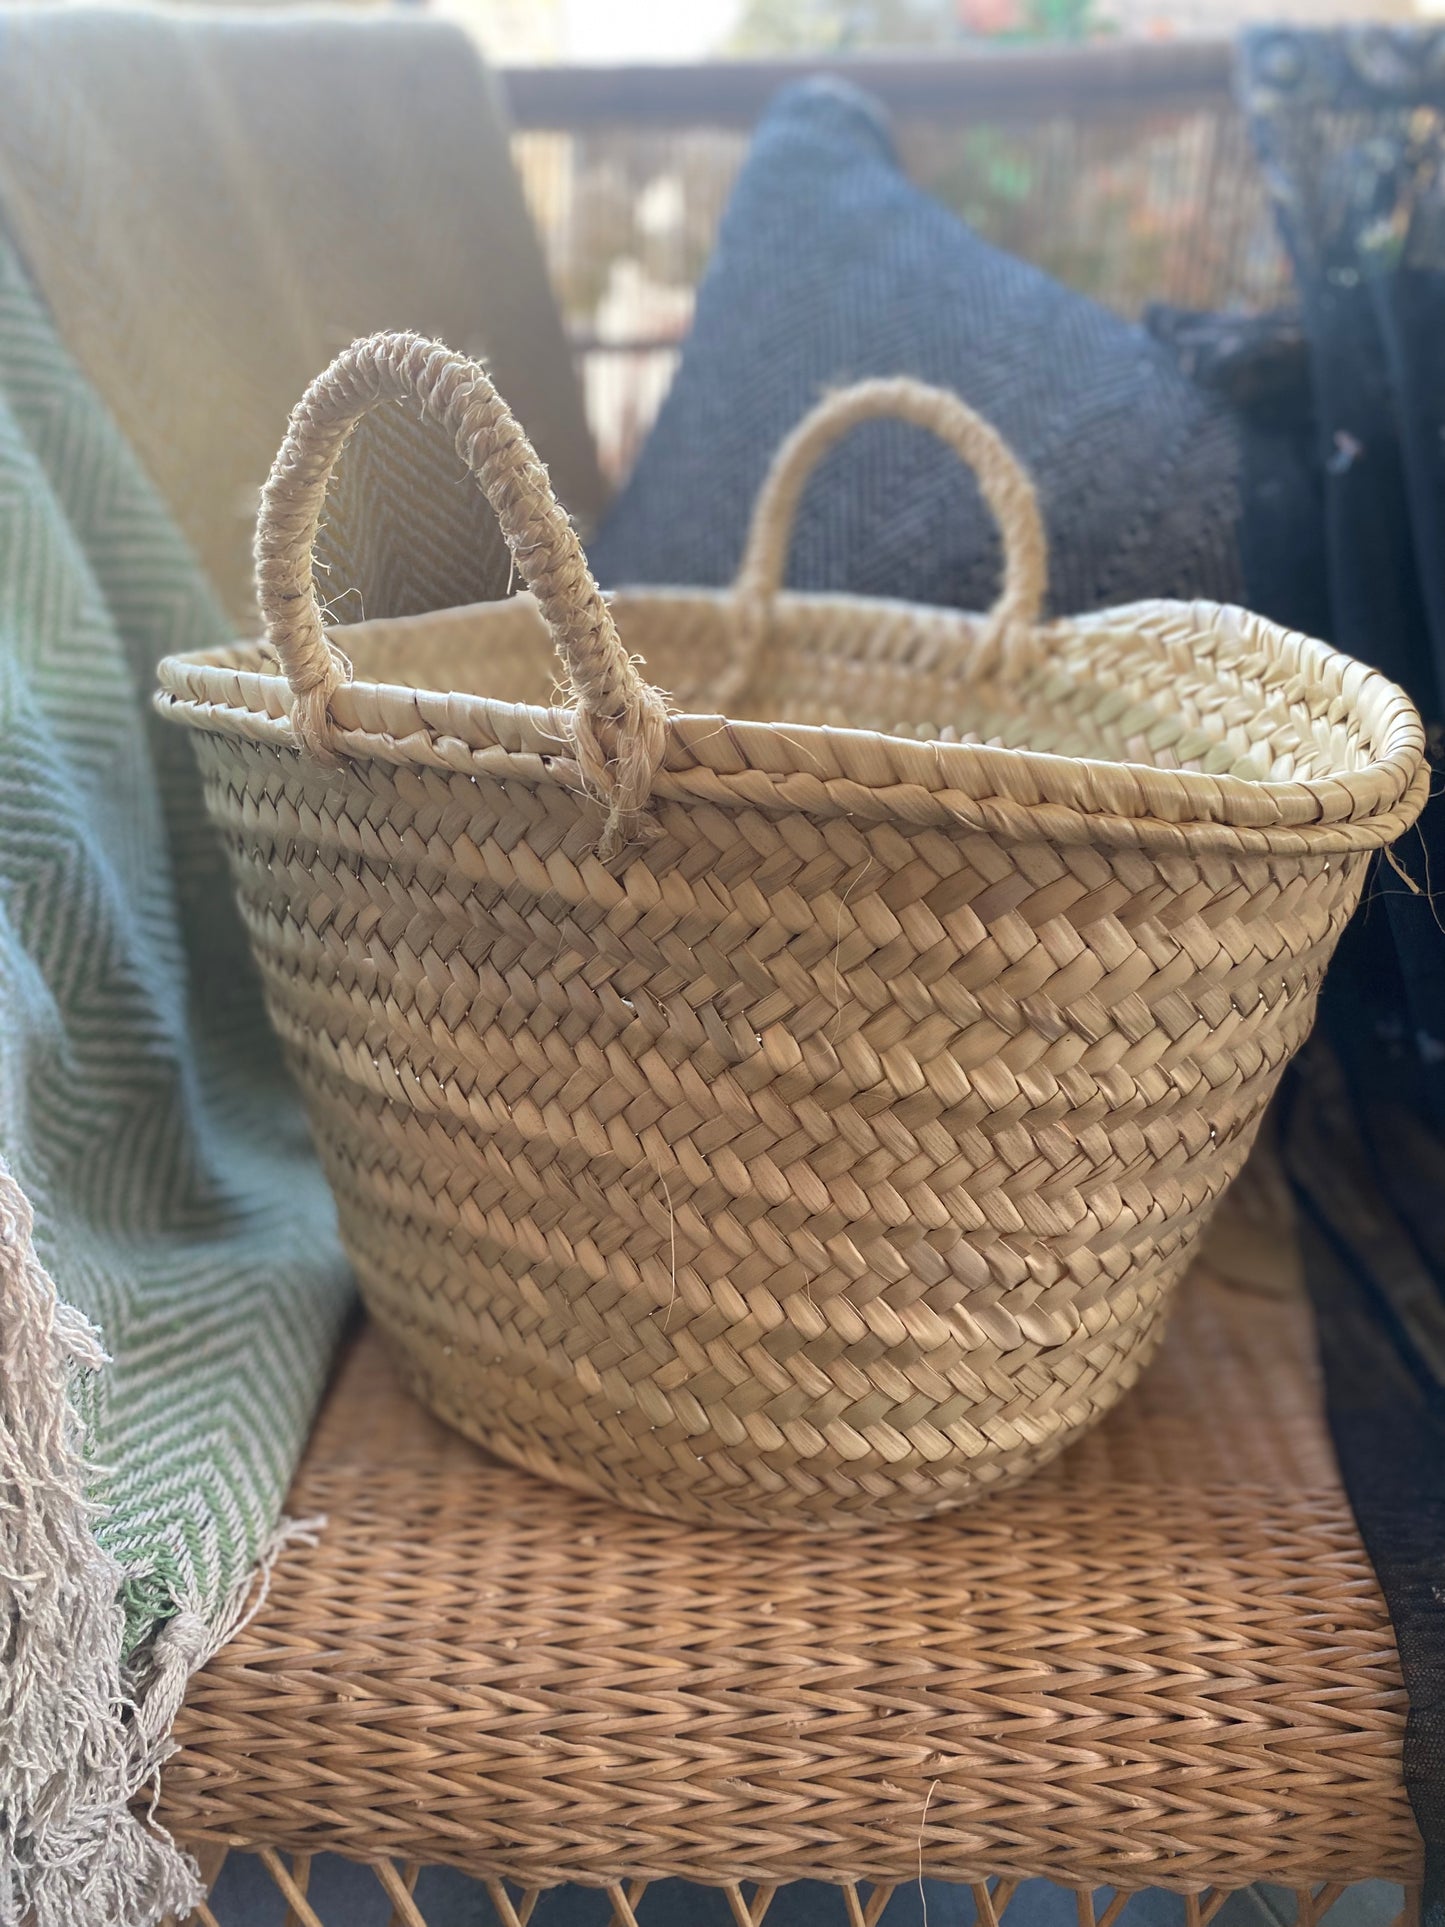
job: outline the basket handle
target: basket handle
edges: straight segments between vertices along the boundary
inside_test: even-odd
[[[664,746],[666,706],[625,650],[576,537],[527,438],[481,366],[433,341],[408,333],[380,333],[354,343],[312,382],[293,414],[261,499],[255,542],[256,581],[265,628],[292,691],[291,725],[300,746],[325,762],[336,763],[331,697],[351,677],[350,663],[326,635],[313,581],[312,553],[333,470],[349,434],[369,411],[389,400],[416,399],[425,415],[447,430],[496,515],[521,577],[536,598],[566,672],[570,722],[582,785],[607,811],[599,853],[606,858],[648,830],[645,808]]]
[[[814,469],[826,451],[853,427],[876,418],[899,419],[935,433],[971,467],[1003,538],[1005,569],[1001,592],[988,614],[980,644],[983,664],[998,655],[1006,660],[1036,628],[1047,588],[1047,540],[1032,479],[997,431],[957,395],[909,377],[869,379],[827,395],[791,432],[777,450],[757,498],[734,589],[740,608],[742,645],[730,666],[709,688],[719,701],[738,694],[749,681],[783,577],[801,496]]]

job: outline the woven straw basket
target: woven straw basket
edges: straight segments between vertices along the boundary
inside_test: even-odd
[[[778,453],[733,592],[628,592],[604,602],[524,436],[477,366],[414,336],[379,336],[344,353],[298,407],[263,499],[256,555],[269,642],[162,663],[160,706],[192,729],[274,1018],[303,1088],[363,1292],[411,1384],[442,1416],[512,1461],[633,1506],[710,1522],[818,1524],[927,1514],[1029,1473],[1120,1398],[1157,1344],[1164,1304],[1214,1203],[1242,1164],[1283,1066],[1310,1029],[1322,973],[1376,851],[1412,823],[1427,793],[1422,728],[1406,697],[1375,671],[1234,608],[1153,603],[1041,626],[1045,544],[1031,484],[995,434],[956,399],[908,381],[872,382],[827,400]],[[311,551],[335,459],[361,415],[405,397],[446,429],[492,505],[531,595],[480,608],[358,625],[328,641],[313,592]],[[850,424],[883,414],[931,428],[972,464],[1004,537],[1005,586],[988,616],[779,590],[794,510],[812,464]],[[555,694],[548,633],[568,678]]]

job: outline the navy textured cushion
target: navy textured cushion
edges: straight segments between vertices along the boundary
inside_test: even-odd
[[[1000,429],[1036,476],[1052,538],[1051,607],[1065,613],[1153,595],[1239,599],[1239,439],[1228,405],[1188,380],[1168,350],[1140,329],[982,240],[903,174],[880,109],[848,85],[824,79],[789,87],[762,121],[726,213],[676,380],[636,466],[590,550],[602,582],[722,585],[734,575],[753,499],[777,443],[827,389],[869,375],[911,374],[957,391]],[[998,542],[975,487],[954,456],[916,428],[878,423],[856,431],[824,459],[800,512],[789,577],[792,584],[980,609],[992,600],[997,580]]]

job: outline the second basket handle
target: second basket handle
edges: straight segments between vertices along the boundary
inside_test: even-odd
[[[827,395],[790,433],[775,455],[756,501],[735,588],[742,618],[739,654],[708,692],[720,702],[740,692],[749,679],[766,630],[768,610],[781,587],[798,507],[809,477],[826,451],[854,426],[876,419],[899,419],[930,431],[953,448],[975,473],[983,496],[1001,531],[1005,564],[1002,590],[987,617],[982,646],[986,657],[1029,636],[1039,621],[1047,585],[1047,541],[1031,477],[996,430],[955,394],[909,377],[870,379]]]
[[[388,400],[415,399],[426,416],[448,431],[496,515],[521,577],[535,596],[566,671],[578,765],[583,785],[607,811],[600,853],[610,855],[641,832],[652,779],[665,747],[666,707],[624,648],[574,533],[527,438],[479,365],[437,343],[412,334],[384,333],[356,342],[315,379],[292,414],[286,436],[263,491],[255,542],[256,580],[266,631],[292,691],[292,723],[299,744],[324,760],[335,761],[331,697],[350,677],[350,663],[327,638],[314,587],[312,554],[331,476],[347,438],[365,414]]]

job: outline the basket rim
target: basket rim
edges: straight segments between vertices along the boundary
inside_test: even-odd
[[[1022,749],[927,741],[865,729],[671,712],[652,794],[662,801],[777,809],[911,826],[969,828],[1018,837],[1158,850],[1312,854],[1374,849],[1392,841],[1418,817],[1430,787],[1423,726],[1409,696],[1383,674],[1327,645],[1231,604],[1150,600],[1051,622],[1037,632],[1043,640],[1087,629],[1126,627],[1166,645],[1186,644],[1200,663],[1213,659],[1227,642],[1277,659],[1281,685],[1298,682],[1318,709],[1354,715],[1375,755],[1364,767],[1310,779],[1258,780]],[[514,703],[478,695],[357,678],[335,692],[331,703],[336,745],[350,757],[528,782],[578,784],[565,709]],[[288,686],[260,641],[163,658],[156,703],[163,716],[204,732],[295,750]],[[779,615],[807,610],[856,618],[861,609],[915,613],[930,623],[977,620],[959,612],[895,600],[787,591],[778,598]],[[373,620],[331,631],[336,642],[447,621],[461,626],[532,601],[515,597],[426,614]],[[627,604],[725,609],[733,599],[729,590],[626,587],[609,597],[624,627]]]

